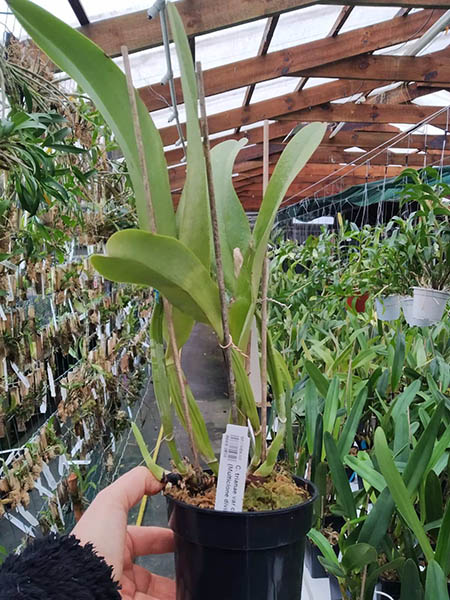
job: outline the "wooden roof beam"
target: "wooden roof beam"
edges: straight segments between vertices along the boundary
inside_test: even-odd
[[[336,37],[352,12],[353,7],[349,6],[343,6],[336,20],[331,29],[326,37],[331,38]],[[299,91],[303,89],[309,78],[309,76],[302,76],[295,88],[295,91]]]
[[[327,83],[294,93],[280,96],[253,104],[247,107],[240,107],[208,116],[208,123],[210,134],[221,132],[233,128],[254,123],[267,119],[272,119],[283,114],[293,113],[304,108],[317,105],[332,100],[348,97],[356,93],[373,88],[373,81],[360,81],[342,80]],[[179,136],[175,126],[168,126],[159,130],[164,146],[175,144]],[[380,80],[376,85],[381,86],[386,83]],[[184,123],[181,129],[185,130]],[[243,134],[247,137],[247,133]]]
[[[368,54],[338,61],[308,70],[300,70],[296,75],[311,77],[318,77],[352,79],[373,79],[377,80],[382,79],[393,82],[421,82],[435,85],[439,84],[448,85],[450,81],[450,64],[448,49],[428,55],[415,57],[387,55],[372,55]]]
[[[409,104],[361,104],[348,102],[346,103],[328,103],[306,109],[287,115],[278,116],[278,120],[293,121],[293,126],[299,122],[313,122],[317,121],[330,123],[335,122],[372,123],[397,123],[414,124],[431,117],[438,111],[440,107]],[[448,117],[445,112],[433,118],[429,123],[438,126],[446,126],[448,122]]]
[[[370,52],[410,40],[425,27],[430,26],[442,15],[444,11],[435,11],[430,14],[425,10],[403,18],[399,18],[344,33],[335,38],[327,38],[270,53],[265,56],[254,57],[204,71],[205,94],[208,96],[298,72],[303,69],[309,69],[325,65],[331,62]],[[157,83],[157,95],[151,86],[140,87],[139,92],[149,111],[165,108],[170,100],[169,86],[162,86]],[[174,82],[178,103],[182,102],[181,82],[177,77]]]
[[[260,46],[258,50],[257,55],[259,57],[265,56],[267,53],[277,25],[279,20],[279,16],[273,16],[267,20]],[[243,106],[247,106],[249,105],[255,89],[256,84],[252,83],[246,90],[244,99]]]
[[[229,0],[219,3],[208,0],[186,0],[177,4],[188,36],[199,35],[289,11],[316,4],[316,0],[253,0],[247,3],[240,0]],[[144,10],[93,22],[79,29],[96,43],[110,56],[119,56],[121,45],[126,45],[131,53],[163,44],[159,20],[148,20],[146,11]],[[349,0],[346,4],[350,6],[394,6],[410,8],[421,8],[444,9],[448,8],[448,0]],[[320,0],[319,4],[341,4],[341,0]]]

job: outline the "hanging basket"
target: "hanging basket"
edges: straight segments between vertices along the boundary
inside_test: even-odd
[[[381,297],[375,299],[375,305],[378,319],[385,321],[390,321],[397,320],[400,316],[400,295],[391,295],[386,297],[379,296]]]
[[[427,319],[432,322],[431,324],[438,322],[442,319],[448,299],[450,298],[450,293],[446,291],[429,288],[414,287],[413,304],[413,317],[416,319]]]
[[[412,296],[405,296],[400,299],[401,306],[406,321],[409,326],[416,326],[423,327],[432,325],[433,321],[426,319],[416,319],[413,315],[413,306],[414,300]]]

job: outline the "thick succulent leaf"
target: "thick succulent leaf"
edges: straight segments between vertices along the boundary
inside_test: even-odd
[[[233,252],[235,248],[239,248],[243,257],[246,253],[251,235],[250,227],[241,203],[238,198],[232,182],[232,175],[234,163],[238,153],[247,142],[245,138],[239,141],[229,140],[216,145],[211,152],[211,162],[218,220],[225,282],[228,289],[234,296],[236,283]]]
[[[9,5],[20,23],[37,44],[60,68],[71,76],[92,99],[114,133],[125,157],[134,188],[139,219],[141,228],[149,229],[148,211],[134,130],[126,79],[122,71],[96,44],[37,5],[27,0],[10,0]],[[161,140],[144,104],[137,95],[138,110],[148,170],[158,232],[167,235],[176,235],[175,220],[166,163]]]
[[[190,48],[181,19],[174,4],[168,2],[167,9],[180,67],[183,95],[186,112],[187,160],[186,178],[177,213],[178,237],[199,259],[208,270],[211,258],[211,225],[205,160],[198,117],[198,99],[196,79]]]
[[[298,132],[286,146],[275,168],[266,190],[247,252],[244,258],[244,265],[238,278],[237,289],[248,288],[250,292],[241,295],[237,293],[237,300],[232,307],[230,313],[230,322],[234,322],[235,330],[233,336],[235,340],[239,340],[239,347],[244,350],[247,344],[256,304],[256,300],[259,288],[264,257],[266,253],[267,245],[277,211],[290,185],[297,175],[307,162],[320,143],[326,130],[326,125],[321,123],[311,123]]]
[[[270,233],[279,207],[291,183],[308,161],[322,140],[327,126],[323,123],[311,123],[296,134],[287,145],[278,161],[267,187],[258,215],[253,232],[253,238],[255,249],[255,257],[253,263],[253,289],[258,290],[263,261]]]
[[[198,321],[209,323],[222,338],[221,312],[217,285],[195,255],[177,239],[139,230],[125,230],[114,234],[108,241],[106,246],[107,256],[95,255],[91,257],[92,264],[103,276],[112,281],[134,283],[155,287],[176,307]]]

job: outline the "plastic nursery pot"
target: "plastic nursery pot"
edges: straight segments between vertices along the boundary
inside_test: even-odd
[[[378,587],[379,591],[392,597],[393,600],[399,600],[401,593],[401,585],[400,581],[393,581],[380,578],[379,580]]]
[[[177,600],[278,600],[300,600],[301,596],[305,540],[312,523],[313,504],[317,497],[316,488],[311,482],[295,477],[296,485],[305,485],[312,497],[308,501],[288,508],[272,511],[232,513],[198,508],[167,496],[169,527],[175,532],[175,560]]]
[[[369,297],[369,293],[365,293],[365,294],[357,296],[351,296],[347,297],[346,301],[348,306],[350,307],[354,306],[356,311],[356,312],[360,313],[364,312],[366,307],[366,303]]]
[[[450,297],[450,293],[442,290],[437,290],[429,288],[414,287],[413,304],[413,317],[416,319],[427,319],[433,322],[437,322],[441,320],[444,313],[447,301]]]
[[[308,538],[305,547],[305,564],[312,579],[328,578],[328,573],[319,561],[319,557],[323,556],[319,548],[312,543]],[[326,527],[331,527],[335,532],[339,533],[346,521],[341,517],[336,515],[328,515],[324,517],[323,526]],[[338,557],[339,553],[339,547],[338,544],[332,546],[333,550]]]
[[[413,316],[413,306],[414,300],[412,296],[405,296],[400,299],[400,304],[406,321],[409,326],[416,326],[423,327],[432,325],[435,322],[428,319],[418,319]]]
[[[342,594],[339,585],[338,580],[335,576],[330,574],[328,577],[329,578],[330,600],[343,600]],[[348,592],[347,591],[345,598],[345,600],[350,600],[350,596]]]
[[[375,305],[378,319],[385,321],[389,321],[396,320],[400,317],[400,297],[397,295],[391,295],[386,297],[380,297],[375,299]]]

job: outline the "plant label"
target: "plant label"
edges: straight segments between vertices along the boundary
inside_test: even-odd
[[[30,388],[30,384],[28,380],[20,370],[18,366],[13,362],[10,362],[11,366],[14,371],[27,390]]]
[[[44,462],[42,466],[42,471],[47,481],[48,485],[52,491],[53,490],[57,488],[57,483],[50,470],[49,466]]]
[[[222,438],[219,473],[217,487],[215,509],[230,512],[240,512],[242,511],[247,469],[250,440],[247,427],[229,424],[228,423],[226,431]]]
[[[54,379],[52,370],[50,364],[47,364],[47,369],[48,381],[50,389],[51,397],[55,398],[56,397],[56,393]]]

